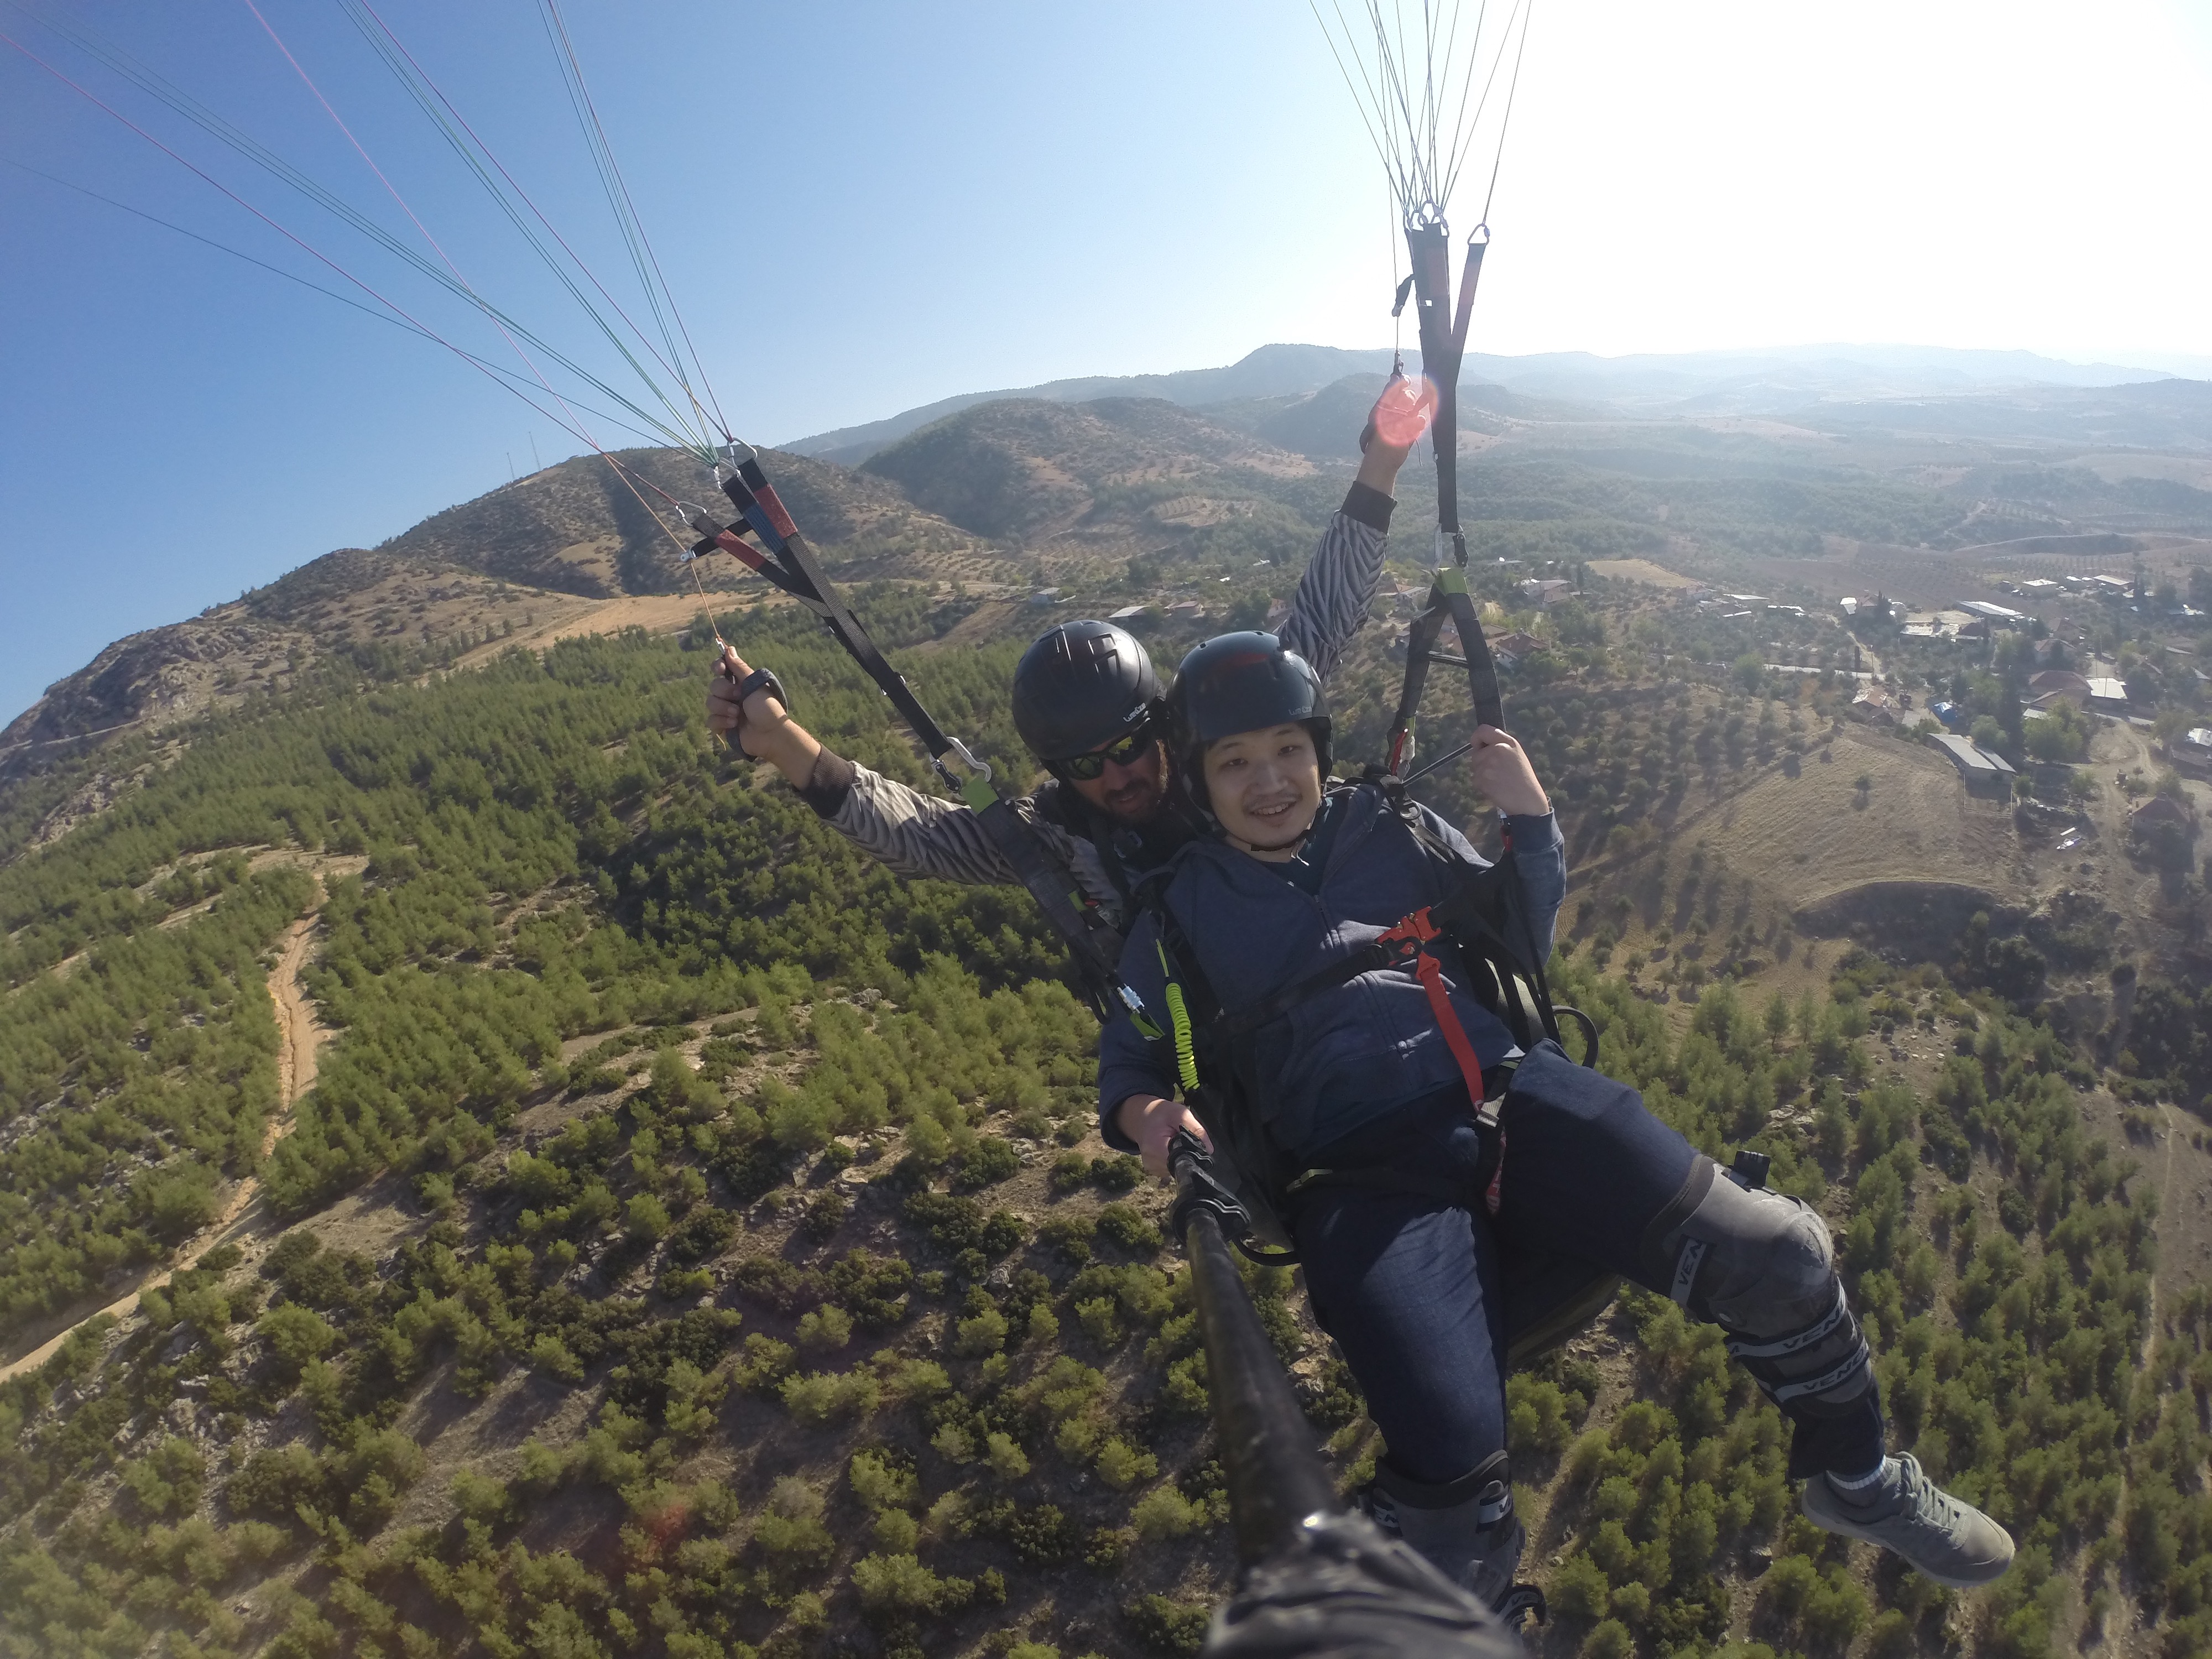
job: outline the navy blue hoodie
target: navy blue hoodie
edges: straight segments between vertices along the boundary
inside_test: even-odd
[[[1373,786],[1358,785],[1343,796],[1316,894],[1300,890],[1279,866],[1261,861],[1212,837],[1192,842],[1176,854],[1163,898],[1225,1012],[1251,1006],[1365,946],[1409,913],[1446,898],[1444,875]],[[1297,1160],[1394,1109],[1462,1079],[1425,990],[1407,969],[1372,971],[1304,1002],[1258,1034],[1257,1108],[1279,1146]],[[1133,1151],[1112,1119],[1121,1103],[1133,1093],[1173,1097],[1179,1091],[1171,1041],[1146,1039],[1123,1012],[1102,1033],[1099,1082],[1102,1132],[1109,1145]],[[1509,818],[1508,842],[1539,950],[1547,955],[1565,889],[1564,849],[1554,817]],[[1145,914],[1128,934],[1120,973],[1164,1030],[1169,1022],[1155,918]],[[1486,1071],[1514,1052],[1506,1027],[1466,992],[1455,955],[1440,951],[1454,1007]],[[1421,807],[1427,829],[1474,865],[1485,863],[1457,830]]]

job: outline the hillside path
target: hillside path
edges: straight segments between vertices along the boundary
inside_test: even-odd
[[[319,1047],[329,1033],[316,1020],[302,982],[323,896],[319,883],[314,908],[289,927],[269,982],[278,1030],[279,1107],[268,1121],[260,1151],[264,1160],[295,1125],[296,1103],[314,1085]],[[71,1324],[37,1348],[0,1367],[0,1382],[43,1366],[82,1325],[103,1314],[120,1321],[136,1311],[143,1293],[167,1285],[176,1273],[194,1266],[211,1249],[234,1238],[272,1230],[267,1215],[248,1217],[262,1186],[258,1172],[243,1179],[217,1216],[177,1255],[175,1264],[147,1278],[123,1297]]]

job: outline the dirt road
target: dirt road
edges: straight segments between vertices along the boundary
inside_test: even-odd
[[[319,886],[316,909],[291,924],[269,981],[278,1028],[279,1108],[266,1125],[261,1152],[264,1159],[294,1127],[296,1102],[314,1085],[319,1047],[328,1034],[316,1021],[302,981],[319,915],[321,895]],[[103,1313],[119,1320],[135,1312],[143,1292],[167,1285],[175,1273],[197,1264],[206,1253],[224,1243],[239,1243],[277,1230],[265,1213],[250,1214],[261,1191],[258,1173],[241,1181],[218,1215],[177,1255],[174,1265],[152,1274],[123,1297],[69,1327],[36,1349],[0,1367],[0,1382],[39,1368],[55,1354],[79,1327]]]

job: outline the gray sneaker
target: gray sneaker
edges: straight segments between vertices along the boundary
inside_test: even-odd
[[[1873,1543],[1892,1551],[1929,1578],[1951,1588],[1970,1588],[1987,1584],[2002,1575],[2012,1562],[2015,1544],[2005,1529],[1976,1508],[1935,1485],[1910,1455],[1893,1459],[1899,1471],[1886,1496],[1864,1507],[1846,1504],[1823,1475],[1806,1481],[1800,1498],[1803,1511],[1817,1526],[1831,1532]]]

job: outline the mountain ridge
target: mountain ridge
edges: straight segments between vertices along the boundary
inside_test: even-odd
[[[1863,384],[1917,368],[1920,378],[1905,381],[1923,392],[2021,384],[2103,386],[2169,377],[2168,370],[2098,363],[2081,365],[2028,352],[1887,345],[1814,344],[1804,346],[1606,356],[1575,351],[1510,356],[1470,353],[1462,362],[1462,381],[1473,376],[1534,395],[1611,395],[1599,387],[1643,387],[1646,396],[1661,388],[1770,371],[1772,365],[1826,362],[1852,366]],[[1218,368],[1121,376],[1074,377],[1022,387],[956,394],[882,418],[793,439],[779,446],[787,453],[857,465],[878,450],[942,417],[981,403],[1012,398],[1078,403],[1102,397],[1160,397],[1188,406],[1311,392],[1349,374],[1389,373],[1392,351],[1277,343],[1261,346],[1234,363]],[[1408,367],[1419,368],[1418,349],[1404,353]]]

